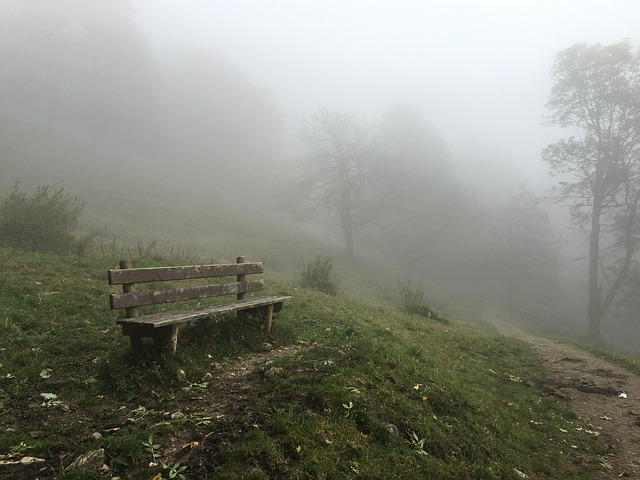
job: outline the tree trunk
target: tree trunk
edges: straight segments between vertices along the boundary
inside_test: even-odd
[[[354,241],[353,222],[350,216],[344,216],[342,219],[342,226],[344,238],[346,254],[350,257],[354,257]]]
[[[603,198],[598,192],[594,194],[594,203],[592,212],[589,245],[588,295],[589,339],[594,342],[600,342],[601,338],[600,321],[603,315],[602,306],[602,290],[599,281],[598,270],[599,272],[600,251],[599,244],[601,227],[600,223],[603,205]]]
[[[340,216],[341,226],[345,244],[345,248],[347,256],[352,257],[354,256],[354,222],[352,213],[351,194],[349,188],[344,187],[341,193],[340,206]]]

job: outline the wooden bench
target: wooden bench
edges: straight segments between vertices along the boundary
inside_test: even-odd
[[[262,274],[264,270],[263,262],[245,262],[245,257],[237,257],[237,263],[147,268],[132,268],[131,260],[121,260],[119,269],[108,269],[108,285],[122,285],[123,292],[109,294],[110,309],[126,309],[126,318],[116,321],[123,329],[123,334],[130,337],[132,352],[137,355],[142,349],[142,337],[152,337],[158,348],[168,348],[172,354],[176,351],[179,328],[183,323],[236,311],[239,315],[251,311],[264,313],[266,331],[270,332],[273,313],[281,311],[284,301],[291,298],[290,296],[264,296],[252,298],[245,298],[245,293],[261,291],[264,287],[263,279],[247,280],[248,274]],[[191,300],[199,300],[211,297],[221,297],[235,295],[235,300],[222,303],[209,303],[186,309],[165,311],[143,315],[139,314],[139,307]],[[188,282],[188,286],[176,287],[174,283],[157,290],[154,284],[150,290],[136,291],[136,284],[152,282],[173,282],[199,279],[209,279],[205,285],[201,282]],[[212,283],[212,278],[218,279],[216,283]]]

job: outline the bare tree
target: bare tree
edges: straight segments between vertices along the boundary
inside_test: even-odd
[[[341,230],[347,255],[354,256],[354,235],[358,228],[372,220],[371,214],[367,212],[363,196],[366,186],[371,179],[373,172],[371,164],[372,127],[367,121],[343,113],[320,110],[307,120],[301,122],[300,135],[308,153],[302,160],[298,187],[301,200],[300,211],[304,219],[323,217],[334,222]]]
[[[552,74],[555,82],[547,106],[550,113],[548,123],[573,128],[577,134],[548,146],[542,153],[543,160],[550,166],[552,174],[561,174],[570,180],[560,182],[552,196],[559,201],[569,201],[572,214],[582,228],[588,241],[588,303],[589,335],[595,342],[601,339],[600,323],[626,278],[638,244],[638,207],[640,200],[640,55],[633,50],[628,41],[609,46],[578,44],[559,53],[556,58]]]

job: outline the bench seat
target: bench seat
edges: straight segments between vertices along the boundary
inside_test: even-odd
[[[190,309],[169,311],[130,318],[119,319],[115,322],[120,325],[135,325],[154,329],[187,322],[232,312],[256,309],[262,307],[266,307],[273,306],[273,312],[276,313],[282,309],[284,301],[293,298],[290,296],[266,296],[253,299],[246,299],[216,304],[198,306]]]

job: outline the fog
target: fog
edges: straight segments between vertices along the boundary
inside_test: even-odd
[[[462,161],[466,148],[480,149],[487,152],[482,166],[464,164],[459,171],[474,180],[488,167],[494,175],[505,170],[509,177],[505,184],[527,182],[534,188],[547,183],[546,171],[539,160],[539,151],[558,135],[540,126],[551,83],[549,74],[555,53],[578,42],[610,44],[625,38],[637,40],[640,5],[633,1],[600,1],[546,0],[534,2],[501,0],[407,1],[299,1],[181,2],[145,0],[136,2],[141,26],[151,42],[160,49],[171,49],[183,43],[217,49],[233,58],[235,64],[257,84],[267,89],[291,122],[321,107],[376,118],[397,104],[409,104],[423,110]]]
[[[86,228],[99,228],[102,236],[140,234],[122,218],[133,217],[137,226],[158,236],[159,224],[190,232],[182,240],[204,243],[223,227],[248,237],[266,225],[315,239],[306,250],[293,240],[281,243],[295,256],[311,255],[323,248],[341,260],[345,232],[331,215],[308,215],[304,223],[298,210],[301,167],[315,140],[300,135],[303,126],[317,126],[319,112],[341,113],[360,126],[375,152],[365,169],[375,177],[358,195],[361,202],[351,214],[363,220],[352,233],[356,259],[394,264],[388,284],[403,276],[423,282],[433,302],[451,310],[462,297],[471,305],[503,305],[555,333],[583,334],[585,323],[585,240],[571,227],[567,208],[539,202],[559,179],[550,177],[541,159],[541,150],[567,133],[544,124],[545,106],[552,85],[551,70],[556,54],[578,42],[610,44],[626,39],[640,46],[640,2],[628,0],[536,1],[489,0],[429,1],[337,1],[78,0],[25,0],[0,3],[0,104],[0,160],[3,172],[0,193],[4,196],[17,181],[26,188],[51,183],[87,198],[92,217]],[[614,313],[607,320],[609,338],[625,350],[638,343],[637,316]],[[247,212],[260,213],[259,223],[253,226]],[[219,222],[209,229],[201,227],[204,222]]]

